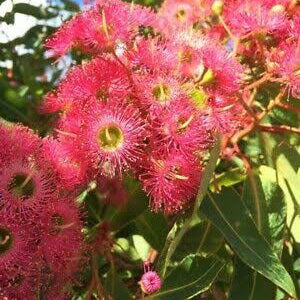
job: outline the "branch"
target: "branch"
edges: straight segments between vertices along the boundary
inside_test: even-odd
[[[250,90],[254,88],[256,88],[260,86],[270,80],[272,76],[272,74],[268,73],[265,74],[265,75],[256,81],[252,83],[245,87],[245,90]]]
[[[294,107],[287,103],[281,102],[277,104],[279,105],[278,106],[287,110],[293,111],[294,112],[298,112],[299,114],[300,110],[300,107]]]
[[[258,126],[260,121],[276,106],[280,103],[281,103],[281,100],[285,92],[283,91],[281,91],[274,100],[271,100],[268,105],[256,118],[253,122],[242,130],[236,133],[231,139],[232,144],[237,144],[239,141],[241,139],[248,134]]]
[[[293,127],[285,125],[259,125],[258,127],[261,131],[275,133],[281,134],[282,133],[287,133],[287,132],[291,133],[295,133],[300,134],[300,128]]]

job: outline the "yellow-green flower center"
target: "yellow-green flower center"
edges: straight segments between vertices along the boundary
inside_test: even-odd
[[[113,124],[100,128],[98,135],[98,143],[101,149],[105,151],[110,152],[114,151],[122,146],[124,139],[124,135],[122,131],[117,125]]]
[[[3,227],[0,227],[0,257],[3,253],[4,254],[12,247],[13,241],[12,237],[9,230]]]
[[[160,83],[160,84],[155,85],[152,90],[152,93],[155,99],[159,102],[168,102],[171,96],[171,90],[167,85],[163,84]]]
[[[184,21],[186,19],[187,15],[186,11],[183,9],[179,9],[176,13],[176,15],[175,15],[178,20],[180,21]]]
[[[27,199],[33,196],[35,188],[35,187],[34,183],[30,174],[20,173],[16,173],[12,178],[8,186],[8,188],[16,198]]]

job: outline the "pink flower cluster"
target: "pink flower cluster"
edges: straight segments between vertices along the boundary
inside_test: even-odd
[[[74,272],[78,269],[84,248],[83,238],[81,234],[82,224],[82,213],[71,194],[65,192],[50,164],[45,158],[43,150],[43,141],[31,131],[21,126],[0,123],[0,138],[2,145],[0,152],[0,286],[0,298],[5,297],[9,299],[37,299],[41,294],[47,299],[59,299],[67,285],[73,278]]]
[[[240,88],[243,68],[216,39],[212,39],[199,32],[190,30],[189,25],[200,17],[201,13],[207,15],[207,11],[194,11],[195,2],[180,1],[187,10],[186,22],[181,27],[169,22],[169,13],[177,7],[176,1],[167,1],[158,13],[137,5],[128,4],[118,0],[100,0],[92,7],[74,17],[64,25],[45,42],[52,55],[58,56],[66,54],[72,47],[78,49],[91,58],[72,68],[60,83],[56,90],[49,93],[44,100],[41,107],[42,113],[58,113],[59,117],[55,125],[55,136],[49,146],[46,156],[55,164],[59,164],[63,156],[64,164],[58,168],[62,181],[69,187],[82,185],[93,179],[103,182],[103,177],[121,181],[123,173],[131,174],[140,180],[144,189],[150,196],[152,209],[156,211],[161,210],[166,214],[175,213],[188,204],[195,197],[201,177],[202,159],[203,155],[213,144],[216,130],[229,135],[244,125],[246,118],[242,108],[237,100],[237,94]]]

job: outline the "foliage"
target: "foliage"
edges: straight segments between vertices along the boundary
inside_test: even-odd
[[[77,199],[83,206],[85,211],[83,232],[87,241],[92,240],[99,228],[103,230],[101,238],[102,250],[92,254],[88,262],[77,275],[71,288],[71,299],[151,299],[155,300],[166,299],[176,300],[191,299],[220,299],[241,300],[245,299],[266,300],[296,299],[299,295],[300,235],[299,228],[300,170],[299,99],[292,95],[285,98],[277,107],[270,105],[283,88],[267,79],[250,90],[254,98],[250,111],[258,112],[262,123],[256,123],[243,135],[236,134],[231,148],[224,136],[219,137],[206,154],[201,182],[195,202],[183,212],[169,216],[148,210],[149,198],[142,190],[140,184],[131,176],[125,176],[124,180],[128,201],[120,207],[102,201],[105,197],[96,188],[96,182],[90,182]],[[80,9],[76,4],[68,0],[48,3],[46,7],[38,7],[25,3],[15,4],[12,11],[1,17],[0,22],[14,24],[15,13],[30,15],[41,21],[20,37],[0,44],[0,117],[8,122],[20,123],[31,128],[43,137],[50,134],[57,118],[56,114],[40,115],[39,107],[45,94],[53,89],[71,66],[89,57],[74,50],[58,63],[53,65],[53,59],[45,55],[44,41],[54,30],[60,18],[69,18]],[[150,261],[150,267],[160,275],[162,282],[160,290],[151,295],[146,295],[141,291],[139,283],[145,261]],[[248,85],[257,83],[264,76],[256,66],[251,70],[255,73]],[[162,1],[138,0],[140,4],[158,7]]]

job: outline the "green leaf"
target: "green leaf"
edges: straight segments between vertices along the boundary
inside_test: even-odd
[[[125,226],[139,216],[147,207],[148,199],[145,193],[143,192],[139,183],[133,180],[128,179],[125,183],[129,194],[129,200],[125,207],[117,211],[114,211],[113,215],[109,217],[113,230],[119,230]]]
[[[290,252],[291,248],[290,249],[291,245],[287,243],[285,243],[283,248],[282,255],[282,262],[286,269],[287,269],[293,280],[296,288],[297,299],[299,299],[300,288],[299,283],[299,277],[294,268],[295,256]],[[276,300],[280,300],[287,299],[287,295],[280,289],[278,289],[277,292],[276,296]],[[294,254],[296,254],[297,255],[295,251]]]
[[[150,249],[150,245],[148,243],[144,238],[143,236],[139,235],[133,235],[132,238],[133,244],[136,250],[136,251],[141,259],[141,260],[145,261],[146,260]]]
[[[235,169],[229,170],[220,174],[217,174],[214,179],[214,182],[210,184],[210,190],[214,192],[216,192],[216,187],[219,191],[223,186],[225,187],[229,187],[241,182],[245,180],[246,176],[245,172],[243,169],[237,168],[233,168]]]
[[[258,174],[250,172],[247,181],[245,182],[242,196],[242,200],[250,211],[258,230],[268,242],[279,258],[281,255],[283,244],[283,238],[286,220],[286,205],[284,199],[284,195],[276,179],[276,170],[266,166],[260,166]]]
[[[108,273],[104,286],[106,290],[114,300],[128,300],[132,299],[132,298],[128,289],[119,276],[114,267],[113,265]]]
[[[200,293],[206,291],[211,285],[217,276],[224,266],[224,262],[219,259],[215,257],[203,258],[197,255],[192,255],[187,257],[171,271],[164,281],[161,290],[156,294],[150,297],[151,300],[177,300],[190,299],[194,297]]]
[[[300,230],[299,232],[300,224],[300,209],[299,205],[300,193],[300,155],[295,147],[291,146],[284,142],[281,142],[273,151],[274,160],[276,164],[277,175],[279,184],[284,192],[284,195],[287,206],[287,223],[290,230],[296,242],[300,244]]]
[[[300,258],[299,258],[295,261],[294,266],[294,271],[298,273],[300,273]]]
[[[152,247],[158,251],[162,251],[168,232],[168,225],[165,217],[160,213],[154,213],[148,210],[145,210],[144,213],[138,216],[135,222],[139,232],[149,243]]]
[[[291,295],[291,296],[295,296],[295,288],[292,280],[290,276],[271,249],[269,245],[259,233],[248,210],[240,199],[238,194],[232,189],[227,188],[222,190],[221,194],[209,195],[203,203],[201,207],[201,211],[224,235],[226,239],[236,253],[245,263]]]
[[[285,124],[291,126],[298,126],[299,122],[299,118],[296,112],[291,111],[287,111],[287,110],[280,107],[274,107],[270,113],[270,117],[273,119],[274,119],[282,124]]]
[[[184,236],[180,242],[174,254],[173,260],[180,261],[186,256],[192,254],[198,254],[204,256],[208,256],[212,255],[218,251],[222,245],[224,241],[224,237],[220,232],[210,221],[204,221],[198,224],[197,224],[190,229]]]
[[[8,12],[3,16],[5,17],[0,17],[0,22],[4,22],[8,24],[14,24],[15,20],[15,16],[13,12]]]
[[[234,276],[230,290],[230,294],[227,300],[238,300],[245,299],[249,300],[270,299],[274,299],[276,291],[272,282],[268,280],[258,273],[251,269],[239,259],[236,259],[235,266],[235,271]]]
[[[14,5],[13,10],[14,13],[19,13],[23,14],[30,15],[38,19],[48,19],[56,17],[58,14],[59,13],[54,13],[49,11],[46,7],[38,6],[31,5],[26,3],[18,3]]]
[[[76,12],[80,10],[80,7],[74,2],[70,0],[61,0],[64,5],[64,9],[68,11],[71,11]]]
[[[274,169],[265,166],[261,166],[258,173],[250,172],[244,186],[242,199],[250,211],[258,230],[269,243],[279,258],[281,256],[286,217],[286,213],[285,204],[282,191],[279,186],[276,180],[276,173]],[[266,299],[274,299],[276,291],[276,287],[267,279],[247,266],[241,261],[237,259],[235,274],[230,294],[230,300],[241,299],[259,299],[263,294]],[[240,288],[242,277],[246,287]]]

